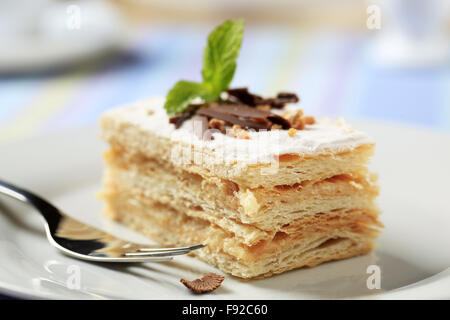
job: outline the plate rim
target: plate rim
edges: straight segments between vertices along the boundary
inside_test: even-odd
[[[447,268],[426,278],[392,290],[371,295],[366,295],[337,299],[340,300],[369,300],[378,299],[382,300],[399,299],[426,299],[426,297],[412,298],[409,295],[414,291],[419,291],[425,287],[432,285],[444,280],[450,284],[450,264]],[[94,133],[99,133],[98,125],[92,124],[80,125],[42,133],[20,139],[15,139],[8,141],[0,141],[0,150],[4,148],[19,148],[16,145],[33,143],[48,139],[57,135],[67,135],[82,131],[88,130]],[[0,280],[0,291],[2,294],[9,295],[14,299],[47,299],[58,300],[65,299],[74,300],[72,298],[51,293],[37,292],[30,289],[6,282]],[[450,140],[450,133],[427,128],[401,124],[386,123],[377,120],[357,119],[358,123],[363,125],[367,124],[379,126],[386,125],[400,130],[404,128],[409,129],[417,128],[418,130],[436,134],[442,136],[447,136]],[[438,299],[450,299],[450,289],[449,292],[438,292]],[[157,298],[152,300],[162,300]],[[291,300],[300,300],[294,298]]]

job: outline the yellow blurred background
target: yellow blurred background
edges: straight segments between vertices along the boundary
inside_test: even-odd
[[[301,107],[318,116],[365,118],[450,131],[450,2],[446,0],[231,0],[110,0],[80,0],[68,1],[46,0],[2,0],[0,4],[0,35],[2,39],[0,50],[0,142],[14,141],[25,137],[82,125],[94,125],[99,115],[109,108],[153,95],[164,95],[178,79],[199,80],[203,50],[208,33],[225,19],[244,18],[246,22],[245,33],[233,86],[248,86],[251,91],[268,96],[280,90],[296,91],[302,98]]]
[[[366,9],[368,2],[361,0],[342,0],[338,1],[310,0],[280,0],[222,1],[200,0],[183,1],[171,0],[113,0],[129,21],[134,24],[143,24],[155,21],[167,20],[189,22],[207,21],[212,23],[231,18],[244,18],[247,23],[256,24],[265,24],[272,23],[289,25],[293,27],[310,28],[330,28],[365,29],[367,16]]]

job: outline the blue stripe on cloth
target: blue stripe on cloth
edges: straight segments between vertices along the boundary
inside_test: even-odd
[[[312,34],[279,26],[254,27],[247,26],[233,86],[248,86],[253,92],[269,95],[282,90],[298,91],[302,99],[300,105],[307,113],[319,116],[375,118],[423,125],[450,130],[450,71],[444,68],[418,71],[381,70],[376,68],[367,57],[366,50],[370,40],[363,34],[318,33]],[[211,26],[202,25],[182,27],[160,24],[142,32],[131,52],[101,61],[86,71],[81,71],[82,81],[73,88],[74,93],[61,100],[61,107],[52,109],[50,115],[42,118],[33,131],[46,131],[64,127],[96,122],[99,115],[109,108],[153,95],[164,95],[178,79],[199,81],[201,77],[202,57],[207,35]],[[0,78],[0,125],[14,123],[30,112],[33,101],[54,77],[50,73],[39,76]],[[63,74],[57,76],[65,79]]]
[[[273,89],[269,87],[272,82],[279,60],[286,48],[286,44],[287,40],[285,35],[284,28],[278,27],[264,29],[254,29],[248,28],[244,36],[244,40],[239,57],[237,62],[238,66],[235,77],[232,84],[235,87],[249,87],[251,91],[260,93],[271,94]]]
[[[34,98],[38,93],[42,86],[43,82],[33,78],[23,78],[11,77],[9,78],[0,79],[0,127],[5,124],[10,122],[21,115],[26,106],[30,104],[30,100]]]
[[[404,71],[392,71],[371,69],[366,71],[366,76],[365,87],[361,90],[359,103],[361,107],[359,114],[363,116],[393,121],[412,123],[431,126],[438,126],[444,94],[441,78],[440,70]]]
[[[87,75],[85,87],[77,98],[57,117],[53,121],[52,126],[64,127],[74,121],[81,123],[87,123],[91,122],[107,109],[139,99],[154,95],[163,95],[178,78],[185,76],[190,77],[195,69],[196,73],[195,81],[200,77],[201,57],[198,52],[187,53],[185,49],[189,37],[181,37],[179,42],[169,41],[170,37],[164,37],[165,41],[157,43],[149,36],[142,40],[143,45],[139,46],[132,54],[123,55],[117,59],[113,59],[110,63],[102,67],[95,74]],[[199,60],[195,64],[191,63],[195,59]],[[183,53],[183,59],[178,58]],[[152,43],[153,47],[146,44]],[[184,63],[184,67],[180,64]]]
[[[443,82],[443,87],[442,89],[444,93],[443,101],[441,103],[441,114],[439,118],[440,128],[450,130],[450,70],[447,68],[445,72],[445,76]]]
[[[333,44],[334,48],[330,57],[330,66],[322,76],[327,80],[326,87],[323,88],[319,107],[322,114],[333,115],[333,116],[342,115],[343,103],[344,102],[346,93],[351,94],[352,89],[349,84],[351,83],[351,70],[354,68],[361,45],[358,38],[340,38],[336,36],[327,40],[328,42]]]

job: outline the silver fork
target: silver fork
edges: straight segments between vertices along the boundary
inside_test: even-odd
[[[197,249],[204,248],[203,244],[171,248],[151,248],[147,245],[137,244],[122,240],[112,235],[74,219],[63,213],[49,202],[38,196],[26,190],[0,180],[0,193],[26,203],[33,207],[41,214],[45,221],[45,227],[47,238],[51,244],[65,254],[78,259],[100,262],[155,262],[172,260],[175,255],[183,255]]]

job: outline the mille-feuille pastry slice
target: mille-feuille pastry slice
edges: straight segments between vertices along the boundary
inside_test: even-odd
[[[152,98],[108,111],[101,118],[102,136],[111,146],[104,156],[106,166],[103,196],[106,215],[166,245],[179,245],[202,242],[207,246],[194,254],[226,272],[242,278],[265,277],[303,266],[313,266],[323,262],[364,254],[372,250],[381,224],[378,219],[379,211],[375,203],[378,192],[375,175],[368,170],[367,164],[374,151],[374,142],[365,134],[352,128],[344,123],[327,120],[317,121],[291,105],[299,101],[295,94],[283,92],[272,98],[266,98],[250,93],[246,88],[228,89],[230,78],[222,78],[229,72],[234,73],[233,61],[226,60],[237,56],[236,51],[221,56],[220,50],[238,51],[242,34],[242,21],[227,21],[210,35],[206,49],[202,83],[179,81],[165,98]]]

